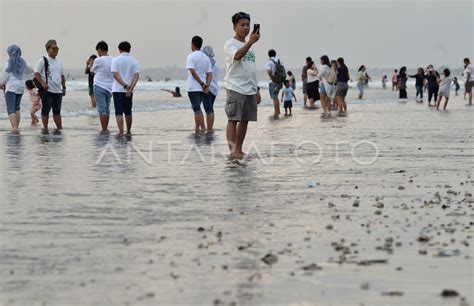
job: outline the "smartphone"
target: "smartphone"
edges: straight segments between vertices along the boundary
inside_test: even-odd
[[[257,33],[255,32],[260,31],[260,24],[254,24],[253,32],[251,33]]]

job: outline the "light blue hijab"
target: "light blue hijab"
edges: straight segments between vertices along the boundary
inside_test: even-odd
[[[214,67],[216,62],[214,58],[214,52],[211,46],[206,46],[202,48],[202,52],[207,55],[211,63],[212,67]]]
[[[23,78],[23,74],[25,70],[26,66],[26,62],[25,61],[21,56],[21,50],[19,46],[12,44],[14,45],[11,45],[7,48],[7,52],[9,56],[7,73],[11,73],[16,78],[20,80]]]

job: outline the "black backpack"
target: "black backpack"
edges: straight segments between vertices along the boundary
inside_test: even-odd
[[[281,63],[279,59],[278,62],[277,62],[271,59],[271,60],[275,65],[275,71],[273,81],[277,83],[283,83],[286,79],[286,72],[284,67]]]
[[[48,84],[48,75],[49,63],[46,57],[44,56],[43,55],[44,65],[46,81],[46,84]],[[33,82],[35,86],[38,90],[39,91],[45,91],[45,90],[41,84],[41,82],[37,80],[36,76],[34,79],[33,77]]]

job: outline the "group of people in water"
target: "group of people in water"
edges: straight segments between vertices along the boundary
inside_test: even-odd
[[[392,77],[392,91],[399,91],[399,99],[407,99],[407,82],[409,78],[414,78],[416,91],[415,98],[417,103],[423,103],[424,92],[428,92],[428,106],[432,106],[439,110],[441,103],[444,97],[444,103],[443,110],[447,108],[451,90],[454,86],[456,97],[460,88],[458,77],[453,77],[449,68],[445,68],[440,74],[430,63],[426,69],[418,68],[416,73],[412,75],[407,74],[407,70],[406,66],[401,67],[400,70],[394,70]],[[474,79],[473,68],[469,58],[465,58],[463,62],[464,64],[464,99],[468,99],[468,105],[472,105],[472,91]],[[387,77],[385,74],[382,78],[383,88],[386,89],[386,83]],[[361,78],[360,83],[365,79]],[[362,98],[361,94],[358,98]]]
[[[55,40],[48,40],[45,45],[47,55],[38,60],[34,69],[22,58],[20,46],[10,45],[7,50],[9,58],[0,74],[0,85],[4,89],[7,111],[13,132],[18,132],[20,120],[20,104],[25,87],[28,91],[31,103],[31,121],[33,125],[39,122],[36,112],[41,111],[41,119],[44,131],[48,131],[49,115],[52,109],[54,122],[58,130],[62,129],[61,108],[62,99],[66,94],[66,83],[63,66],[57,57],[59,48]],[[238,11],[231,19],[235,35],[224,44],[226,66],[224,86],[227,95],[225,109],[228,119],[226,133],[231,158],[243,158],[242,146],[246,135],[248,123],[257,120],[257,104],[261,102],[260,89],[257,83],[254,46],[260,38],[260,26],[255,23],[252,32],[250,28],[250,14]],[[119,55],[113,58],[108,54],[108,44],[104,41],[99,41],[96,46],[97,55],[92,56],[87,60],[85,72],[89,77],[89,93],[91,105],[97,108],[103,133],[107,133],[110,113],[110,104],[112,97],[119,134],[131,134],[133,93],[139,79],[139,62],[130,55],[131,46],[129,42],[123,41],[118,45]],[[194,114],[196,133],[213,133],[214,105],[218,89],[219,69],[214,58],[214,50],[209,46],[202,47],[204,39],[195,35],[191,41],[191,52],[186,59],[186,67],[188,71],[187,92]],[[348,92],[350,79],[349,70],[342,57],[332,60],[326,54],[319,58],[319,69],[311,57],[306,57],[306,63],[302,70],[301,78],[303,85],[303,106],[314,110],[316,101],[320,100],[323,112],[322,117],[331,116],[331,110],[336,109],[339,115],[344,116],[348,110],[345,98]],[[416,79],[416,98],[418,102],[423,102],[423,88],[427,88],[429,106],[433,97],[438,110],[443,96],[445,99],[444,110],[448,104],[452,79],[450,69],[444,69],[441,76],[431,65],[425,70],[420,67],[415,75],[408,75],[406,66],[396,71],[392,79],[394,85],[393,90],[398,89],[400,99],[407,99],[406,83],[409,77]],[[275,50],[268,50],[268,60],[265,66],[269,77],[269,93],[274,105],[274,117],[280,116],[280,103],[284,106],[286,116],[292,116],[292,101],[296,101],[296,81],[292,72],[286,71]],[[467,57],[464,61],[465,67],[465,91],[469,98],[469,104],[472,105],[472,88],[474,84],[474,75],[470,61]],[[357,75],[357,86],[361,100],[369,78],[365,66],[360,66]],[[176,97],[181,97],[180,88],[176,86],[175,90],[166,90]],[[24,76],[34,73],[34,79],[24,80]],[[200,108],[204,105],[205,116]]]

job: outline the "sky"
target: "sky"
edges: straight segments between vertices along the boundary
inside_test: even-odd
[[[467,0],[442,1],[438,0],[388,0],[366,1],[353,0],[311,1],[290,0],[284,1],[232,1],[228,0],[210,1],[111,0],[93,1],[59,0],[0,0],[0,22],[1,62],[7,61],[6,50],[9,44],[16,43],[21,47],[26,60],[33,64],[45,53],[44,44],[49,38],[55,38],[60,48],[59,57],[67,70],[83,68],[88,57],[95,52],[95,45],[100,40],[107,41],[112,55],[116,55],[118,43],[127,39],[132,45],[132,53],[140,62],[142,69],[172,66],[185,67],[185,59],[190,50],[191,36],[200,35],[204,40],[204,44],[213,46],[218,64],[224,66],[223,44],[234,35],[230,18],[235,12],[243,11],[251,14],[252,22],[261,23],[261,40],[255,45],[258,69],[264,68],[268,50],[274,48],[286,67],[301,67],[307,55],[317,58],[326,53],[331,58],[342,56],[351,68],[365,64],[368,68],[409,67],[426,66],[431,63],[437,66],[447,65],[453,68],[461,67],[464,56],[474,58],[474,12],[473,1]]]

